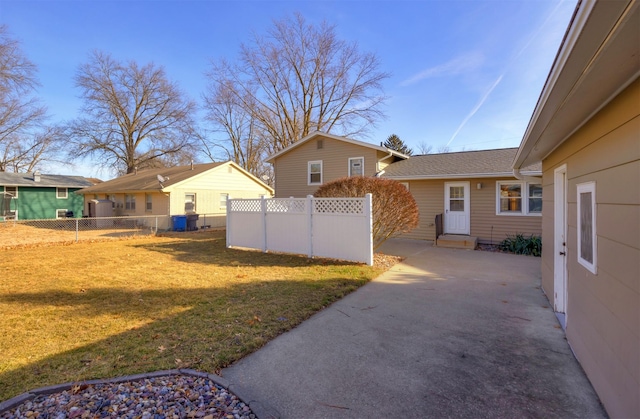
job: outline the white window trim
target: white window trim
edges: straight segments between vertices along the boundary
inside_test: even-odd
[[[220,193],[219,198],[219,208],[222,209],[226,209],[227,207],[227,203],[229,195],[228,193]],[[223,197],[225,198],[223,202]],[[223,204],[224,201],[224,206]]]
[[[56,219],[66,219],[66,212],[69,210],[67,209],[56,209]],[[65,217],[59,217],[59,215],[58,215],[60,211],[64,211],[65,213]]]
[[[4,189],[4,193],[10,193],[8,192],[7,191],[7,187],[11,188],[15,188],[15,195],[12,194],[13,198],[17,199],[18,197],[19,192],[19,188],[16,186],[5,186]]]
[[[323,180],[323,161],[321,160],[318,160],[314,161],[308,161],[307,180],[307,185],[310,186],[317,185],[321,185]],[[320,164],[320,181],[318,182],[311,182],[311,165],[313,164]]]
[[[148,212],[152,212],[153,210],[153,195],[151,194],[145,194],[145,211]],[[151,208],[148,207],[150,206]]]
[[[596,182],[590,182],[582,183],[577,185],[577,259],[579,263],[593,274],[597,274],[597,245],[596,222]],[[591,207],[592,215],[591,221],[592,227],[591,235],[592,243],[592,249],[593,261],[589,262],[581,257],[582,244],[581,239],[582,226],[581,213],[581,193],[591,193],[592,197]]]
[[[193,207],[191,211],[189,212],[196,212],[197,204],[197,194],[194,192],[186,192],[185,195],[185,212],[187,212],[187,208],[186,207],[187,203],[192,203],[193,205]],[[193,196],[193,200],[192,201],[188,201],[187,198],[187,196]]]
[[[64,187],[56,187],[56,199],[68,199],[68,188]],[[63,189],[65,193],[63,197],[61,197],[60,198],[59,193]]]
[[[353,157],[348,159],[348,175],[349,177],[356,176],[363,176],[365,175],[364,170],[364,157]],[[351,172],[351,168],[352,168],[351,164],[352,160],[361,160],[361,166],[362,174],[360,175],[353,175]]]
[[[536,185],[542,185],[539,183],[528,182],[522,181],[496,181],[496,215],[503,216],[528,216],[541,217],[543,212],[529,212],[529,186],[533,184]],[[521,212],[500,212],[501,185],[508,185],[518,184],[521,185]]]

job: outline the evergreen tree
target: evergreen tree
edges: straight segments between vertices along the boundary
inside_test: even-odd
[[[389,149],[397,151],[408,156],[412,155],[413,150],[406,145],[397,135],[391,134],[384,143],[383,145]]]

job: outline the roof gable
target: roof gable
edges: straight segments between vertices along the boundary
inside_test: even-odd
[[[322,137],[344,142],[372,149],[386,153],[390,153],[400,158],[405,159],[409,158],[409,156],[403,154],[385,147],[376,145],[369,143],[351,139],[346,137],[338,136],[318,131],[305,137],[272,155],[268,157],[265,161],[273,164],[275,159],[297,148],[303,144],[318,137]]]
[[[471,151],[413,156],[407,160],[399,161],[387,166],[381,177],[408,180],[411,179],[436,179],[482,177],[499,177],[506,176],[513,177],[512,163],[518,148],[507,148],[502,149]],[[525,174],[536,175],[541,174],[541,164],[537,163],[522,170]]]

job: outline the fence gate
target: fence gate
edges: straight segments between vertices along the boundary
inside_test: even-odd
[[[227,199],[227,247],[244,247],[268,251],[301,254],[311,257],[323,257],[362,262],[373,266],[373,252],[371,194],[367,194],[364,198],[315,198],[311,195],[306,198],[236,199]]]

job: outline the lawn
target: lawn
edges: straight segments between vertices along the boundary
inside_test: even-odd
[[[181,367],[214,372],[263,346],[267,341],[292,328],[314,313],[364,284],[382,272],[384,268],[291,255],[271,254],[225,248],[224,232],[181,233],[170,237],[156,237],[87,243],[13,248],[0,250],[0,401],[40,386]]]

